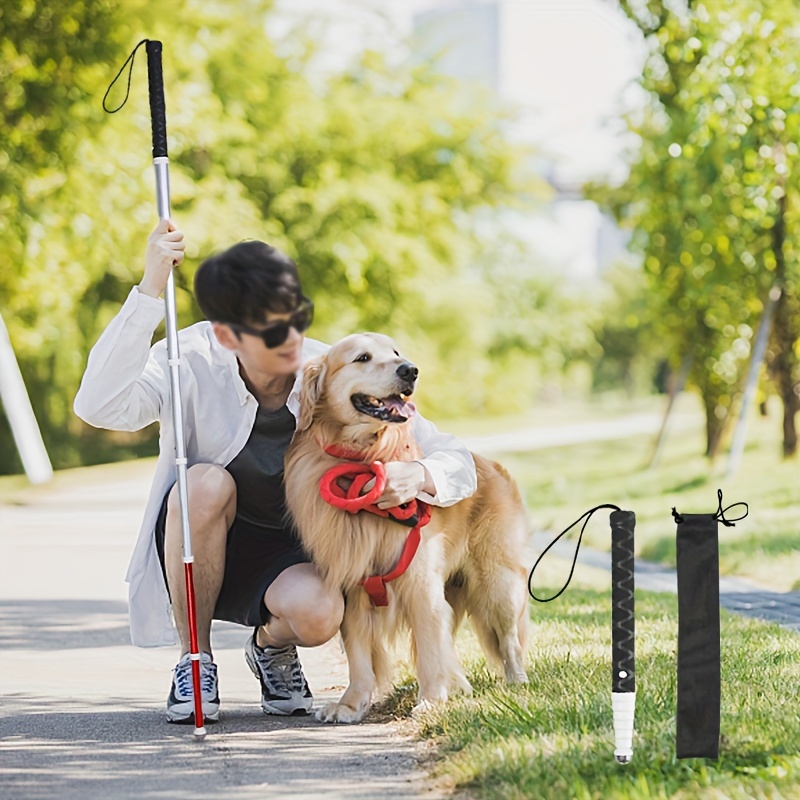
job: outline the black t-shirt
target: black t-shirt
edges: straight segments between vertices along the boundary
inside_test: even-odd
[[[285,519],[286,507],[283,479],[283,466],[284,456],[295,430],[295,418],[285,405],[276,411],[268,411],[259,407],[249,439],[240,453],[228,464],[227,469],[234,479],[237,487],[237,516],[252,524],[271,529],[283,529],[287,527]]]

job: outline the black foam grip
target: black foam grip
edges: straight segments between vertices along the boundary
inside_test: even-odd
[[[167,148],[166,118],[162,66],[162,42],[155,40],[147,40],[146,48],[148,63],[148,77],[152,132],[153,152],[154,158],[168,155]]]
[[[633,511],[620,510],[610,513],[612,572],[612,692],[635,692],[635,633],[634,610],[634,539],[635,515]]]

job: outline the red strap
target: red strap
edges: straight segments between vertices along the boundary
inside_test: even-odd
[[[362,454],[353,450],[335,445],[328,445],[323,448],[327,454],[340,459],[357,462],[365,463]]]
[[[429,523],[431,515],[430,508],[426,503],[413,499],[403,506],[386,509],[379,508],[375,503],[384,490],[386,482],[385,468],[379,461],[371,464],[356,463],[338,464],[325,472],[320,481],[320,494],[324,500],[335,507],[350,513],[357,513],[362,510],[400,521],[410,519],[418,514],[417,522],[408,535],[399,561],[391,571],[385,574],[368,577],[362,582],[374,606],[388,606],[386,584],[404,574],[414,557],[421,539],[421,528]],[[341,458],[349,458],[353,453],[332,447],[325,450],[330,454]],[[361,494],[363,487],[374,476],[376,485],[365,495]],[[352,480],[346,491],[337,482],[342,476]]]
[[[362,583],[370,598],[373,606],[388,606],[388,596],[386,588],[386,584],[400,576],[407,570],[418,548],[421,538],[421,525],[417,524],[410,532],[406,540],[402,554],[396,566],[390,572],[383,575],[377,575],[366,578]]]

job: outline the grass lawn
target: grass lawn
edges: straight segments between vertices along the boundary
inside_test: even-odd
[[[696,413],[697,426],[670,434],[659,465],[653,470],[646,469],[655,436],[636,436],[522,453],[494,454],[513,474],[522,488],[536,529],[560,532],[589,508],[605,502],[635,511],[637,556],[675,566],[675,524],[670,512],[673,506],[686,513],[713,513],[717,507],[717,488],[723,489],[725,505],[744,500],[751,508],[747,519],[730,528],[719,525],[721,573],[743,576],[780,591],[800,588],[800,472],[797,461],[781,459],[779,407],[774,403],[767,418],[751,415],[745,453],[736,476],[726,479],[727,453],[712,464],[704,456],[703,420],[694,396],[684,395],[678,409],[681,414]],[[588,526],[583,542],[601,549],[611,549],[607,512],[601,512]],[[570,417],[573,423],[604,419],[609,412],[607,403],[600,408],[575,408]],[[664,398],[650,398],[633,405],[631,411],[662,410]],[[567,424],[563,410],[552,412],[556,417],[539,414],[538,425]],[[465,434],[473,429],[472,423],[460,423],[458,429]],[[524,419],[529,426],[538,423],[534,416]],[[494,430],[508,427],[499,421]],[[577,528],[568,535],[575,540]]]
[[[610,692],[610,592],[571,588],[560,600],[533,608],[534,630],[529,686],[508,687],[485,669],[473,637],[468,632],[460,637],[459,648],[475,691],[473,698],[457,698],[419,721],[419,733],[437,744],[433,775],[462,792],[456,797],[553,800],[638,800],[708,798],[723,800],[800,798],[800,637],[777,626],[722,613],[722,741],[719,761],[693,759],[677,761],[675,752],[677,599],[673,596],[637,592],[637,702],[633,761],[626,766],[615,763]],[[389,708],[399,713],[410,708],[413,694],[406,683],[388,701]]]
[[[800,636],[774,625],[722,613],[722,741],[719,761],[675,759],[677,597],[637,592],[637,708],[633,763],[622,766],[615,763],[610,693],[610,575],[579,566],[568,592],[551,604],[530,603],[535,628],[529,686],[508,688],[487,671],[473,636],[463,632],[458,644],[476,693],[472,698],[458,698],[416,722],[420,735],[437,744],[434,774],[465,797],[551,800],[637,800],[709,798],[716,800],[800,800]],[[636,437],[497,456],[519,481],[537,528],[558,533],[590,507],[607,501],[637,512],[637,555],[674,566],[675,528],[670,508],[689,513],[714,512],[718,487],[724,491],[724,505],[744,500],[750,504],[750,516],[730,529],[720,525],[721,572],[747,577],[781,591],[800,587],[800,483],[797,462],[781,460],[778,406],[767,419],[751,416],[747,447],[739,471],[730,481],[725,478],[726,453],[713,465],[703,457],[702,416],[695,427],[670,436],[657,469],[645,470],[654,437]],[[491,432],[516,425],[558,425],[604,418],[605,409],[572,416],[561,411],[543,419],[528,418],[476,429],[466,422],[459,434]],[[537,571],[536,592],[549,597],[564,583],[570,565],[557,558],[546,558]],[[611,547],[606,511],[587,528],[586,544],[603,549]],[[388,702],[388,710],[409,711],[413,694],[407,681]],[[692,412],[693,397],[686,396],[681,410]]]

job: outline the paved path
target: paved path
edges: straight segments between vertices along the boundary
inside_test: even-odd
[[[489,456],[512,452],[525,452],[542,449],[616,439],[633,436],[657,433],[663,421],[663,413],[641,413],[629,415],[622,419],[601,420],[544,427],[533,427],[496,434],[462,437],[463,441],[470,450]],[[670,419],[669,430],[675,432],[697,427],[703,422],[695,413],[674,413]]]
[[[275,719],[261,714],[258,683],[245,665],[242,648],[249,630],[224,623],[214,629],[215,656],[220,668],[221,720],[202,743],[193,740],[190,728],[167,725],[162,711],[177,653],[170,648],[143,650],[129,645],[124,574],[147,493],[152,463],[97,471],[77,471],[58,479],[54,488],[26,490],[23,505],[0,505],[0,797],[4,800],[73,800],[219,798],[239,800],[274,798],[313,799],[435,798],[442,795],[430,789],[417,761],[422,747],[392,724],[373,722],[355,726],[326,726],[309,718]],[[301,650],[301,658],[316,699],[320,702],[338,696],[346,682],[346,663],[336,640],[321,648]]]
[[[770,591],[746,579],[722,576],[720,580],[720,605],[734,612],[778,623],[784,627],[800,632],[800,592],[779,593]],[[675,570],[637,559],[634,566],[636,588],[659,592],[677,593],[677,575]],[[605,570],[610,577],[611,563],[610,553],[591,549],[582,545],[578,557],[578,564]],[[573,561],[576,538],[560,539],[547,554],[556,557]],[[533,537],[534,549],[538,555],[551,543],[556,534],[538,532]]]

